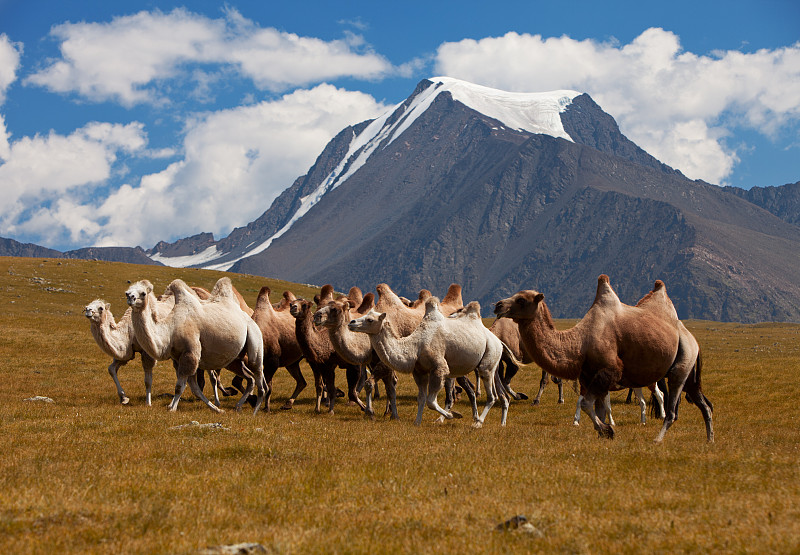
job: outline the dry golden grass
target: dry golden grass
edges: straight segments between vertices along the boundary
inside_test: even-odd
[[[0,500],[0,535],[5,551],[17,553],[190,553],[207,546],[257,541],[275,553],[500,552],[798,552],[800,548],[800,430],[795,402],[800,396],[800,325],[768,324],[753,326],[689,321],[704,351],[704,390],[715,406],[716,443],[708,446],[699,410],[685,402],[663,445],[652,444],[660,423],[638,424],[638,408],[624,404],[624,391],[612,395],[618,439],[601,441],[585,420],[579,429],[572,426],[575,395],[568,389],[566,405],[557,405],[555,387],[550,385],[539,408],[527,402],[512,403],[507,428],[499,428],[499,409],[492,409],[483,430],[471,429],[468,418],[434,426],[430,410],[419,428],[413,426],[416,392],[410,377],[400,376],[399,422],[364,420],[358,409],[338,402],[335,416],[313,414],[311,387],[302,393],[293,412],[213,414],[186,392],[176,414],[165,410],[174,386],[174,371],[163,361],[156,366],[153,407],[145,407],[141,365],[138,360],[122,368],[121,379],[132,404],[121,407],[106,368],[110,361],[95,345],[81,308],[94,298],[104,297],[118,318],[123,312],[127,280],[150,279],[159,291],[174,277],[209,288],[219,273],[85,261],[0,258]],[[251,276],[231,276],[252,306],[260,285],[269,284],[276,298],[287,287],[304,296],[314,290]],[[517,514],[524,514],[540,533],[496,532],[496,525]],[[532,395],[538,386],[539,371],[530,366],[515,379],[515,389]],[[276,376],[274,407],[279,407],[294,383],[282,369]],[[218,422],[230,429],[170,428],[191,422]],[[52,397],[54,404],[23,401],[37,394]],[[234,400],[226,397],[224,407],[233,408]]]

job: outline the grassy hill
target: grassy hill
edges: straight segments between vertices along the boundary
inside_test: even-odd
[[[482,430],[473,430],[466,419],[435,426],[432,412],[415,428],[416,388],[408,375],[398,377],[400,422],[365,420],[357,408],[338,402],[335,415],[314,415],[311,388],[302,393],[293,411],[254,415],[232,411],[235,399],[224,398],[225,413],[216,416],[186,393],[176,414],[165,410],[176,379],[169,363],[156,365],[153,407],[144,407],[143,373],[138,359],[121,370],[121,379],[132,403],[121,407],[106,369],[110,361],[94,344],[82,307],[95,298],[105,298],[118,318],[125,310],[124,291],[130,281],[148,278],[159,292],[175,277],[209,289],[221,273],[92,261],[1,257],[0,266],[0,532],[5,550],[14,553],[192,553],[208,546],[258,541],[271,553],[499,552],[797,552],[800,548],[800,430],[795,402],[800,394],[800,325],[776,324],[745,325],[687,321],[704,350],[704,390],[715,406],[716,443],[708,446],[699,410],[685,402],[663,445],[651,443],[661,423],[651,420],[641,427],[636,406],[624,404],[625,392],[612,394],[617,439],[601,441],[585,420],[578,429],[572,425],[576,396],[568,387],[565,405],[557,405],[554,385],[547,390],[540,406],[515,401],[510,408],[507,428],[499,428],[499,410],[492,409]],[[309,297],[315,288],[250,276],[227,274],[252,305],[262,284],[271,286],[276,301],[285,288]],[[538,387],[539,369],[523,367],[513,385],[532,396]],[[495,531],[496,525],[522,513],[535,528],[531,533]],[[279,407],[295,384],[284,370],[276,375],[273,407]],[[181,427],[193,421],[220,424],[221,428]],[[50,397],[55,403],[25,401],[38,395]],[[464,400],[458,410],[470,412]]]

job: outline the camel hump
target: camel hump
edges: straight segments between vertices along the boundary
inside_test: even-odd
[[[661,280],[656,280],[653,287],[653,292],[665,289],[665,285],[663,281]]]
[[[370,292],[365,295],[360,305],[357,309],[358,314],[365,314],[371,310],[375,306],[374,299],[374,293]]]
[[[227,276],[219,279],[215,284],[211,292],[211,298],[215,300],[222,299],[231,299],[238,303],[236,298],[231,280]]]
[[[443,304],[463,304],[462,295],[462,287],[458,284],[452,283],[449,287],[445,297],[441,300]]]
[[[200,287],[193,286],[191,288],[197,295],[200,299],[206,300],[210,298],[211,295],[212,294],[205,289]]]
[[[480,319],[481,315],[481,309],[480,305],[478,301],[471,301],[465,308],[466,315],[476,317]]]
[[[609,277],[602,273],[598,278],[596,296],[593,304],[599,304],[609,306],[620,305],[621,303],[618,297],[611,286]]]
[[[262,286],[258,294],[256,302],[256,309],[263,309],[267,303],[271,306],[269,297],[271,293],[271,289],[267,286]]]

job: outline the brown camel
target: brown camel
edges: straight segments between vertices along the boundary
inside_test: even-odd
[[[383,364],[374,352],[368,337],[364,334],[352,332],[348,327],[350,321],[367,313],[374,305],[374,296],[371,292],[363,297],[361,305],[355,308],[353,300],[345,297],[328,302],[314,313],[314,324],[319,327],[325,327],[328,331],[330,340],[337,354],[348,363],[360,366],[368,366],[371,370],[371,375],[366,384],[367,392],[365,410],[365,414],[370,417],[374,417],[374,410],[372,406],[372,388],[374,380],[382,380],[386,388],[387,396],[387,406],[384,415],[391,414],[391,419],[398,419],[396,404],[396,385],[397,379],[392,369]]]
[[[595,411],[596,401],[602,401],[610,390],[647,386],[666,376],[669,384],[669,396],[665,421],[656,440],[661,441],[674,420],[680,393],[686,390],[687,396],[700,409],[705,421],[708,441],[713,441],[712,408],[702,391],[700,376],[702,364],[696,342],[679,320],[662,281],[656,281],[653,290],[635,307],[622,304],[610,285],[608,276],[600,275],[595,300],[584,318],[570,330],[556,330],[542,293],[531,290],[524,290],[496,304],[495,312],[498,317],[512,318],[519,326],[523,343],[538,365],[551,374],[566,379],[579,379],[586,392],[582,406],[601,436],[613,438],[614,428],[603,421],[602,403],[598,404],[599,416]]]
[[[265,409],[269,412],[273,377],[279,367],[285,367],[296,382],[296,386],[292,394],[281,408],[285,410],[291,409],[299,393],[306,387],[307,383],[300,370],[300,362],[303,357],[303,352],[297,339],[295,331],[295,319],[288,310],[276,310],[270,302],[269,296],[271,291],[269,287],[265,286],[260,289],[252,316],[261,331],[264,345],[264,376],[267,386],[267,392],[265,402]],[[283,300],[295,296],[287,291],[284,295]]]
[[[316,387],[316,412],[321,412],[322,390],[321,383],[324,383],[328,398],[328,413],[333,414],[335,401],[337,394],[335,384],[335,368],[340,367],[346,369],[348,385],[348,397],[350,401],[356,404],[363,410],[366,406],[358,397],[356,390],[360,377],[362,369],[355,365],[348,363],[337,354],[331,342],[327,329],[318,330],[313,323],[313,302],[303,299],[297,299],[291,303],[290,313],[296,319],[295,328],[296,337],[304,356],[314,372]]]
[[[135,283],[126,292],[126,298],[132,309],[132,320],[136,339],[144,350],[155,360],[172,359],[177,378],[174,398],[168,407],[172,411],[177,410],[178,403],[188,381],[193,393],[214,411],[221,412],[205,396],[197,383],[196,376],[197,370],[212,370],[231,366],[233,362],[246,360],[247,377],[251,378],[258,389],[257,411],[263,401],[265,386],[263,376],[263,339],[256,323],[243,312],[233,291],[230,279],[224,276],[215,284],[209,300],[202,300],[182,280],[174,280],[169,287],[175,299],[175,307],[166,317],[157,319],[155,313],[156,298],[151,283],[146,280]],[[236,407],[240,409],[244,396]]]

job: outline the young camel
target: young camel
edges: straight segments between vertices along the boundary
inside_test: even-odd
[[[146,279],[135,283],[126,291],[127,302],[132,309],[132,321],[137,342],[155,360],[172,359],[177,378],[174,396],[168,410],[175,411],[188,381],[193,393],[215,412],[222,412],[207,399],[197,383],[196,374],[198,370],[213,370],[224,367],[232,368],[235,361],[244,362],[243,371],[247,377],[252,379],[258,389],[256,414],[264,398],[265,388],[263,376],[263,339],[256,323],[243,312],[235,296],[230,279],[224,276],[215,284],[209,300],[202,300],[181,280],[175,280],[168,286],[175,298],[175,306],[169,314],[162,318],[157,318],[152,284]],[[237,405],[237,410],[244,403],[244,396]]]
[[[674,420],[680,393],[685,390],[689,399],[699,407],[705,421],[708,441],[713,442],[712,409],[701,389],[700,380],[701,362],[696,343],[680,322],[662,281],[656,281],[653,290],[635,307],[623,305],[611,287],[608,276],[600,275],[595,300],[584,318],[570,330],[556,330],[542,293],[526,289],[495,304],[495,314],[499,317],[510,317],[518,323],[523,343],[538,365],[552,374],[567,379],[579,379],[586,392],[581,408],[591,419],[600,436],[614,438],[614,428],[603,421],[603,408],[598,404],[600,415],[595,412],[595,402],[604,399],[610,390],[649,385],[666,376],[669,383],[669,398],[666,418],[656,441],[661,441]]]
[[[333,415],[335,401],[337,394],[335,384],[335,370],[337,366],[345,369],[347,374],[349,400],[356,404],[363,410],[366,406],[358,397],[356,390],[362,371],[360,367],[346,362],[337,354],[331,342],[327,329],[319,330],[314,327],[313,320],[314,315],[312,302],[304,299],[297,299],[291,303],[290,313],[296,319],[295,332],[298,343],[315,376],[316,394],[316,401],[315,412],[321,412],[322,392],[322,385],[323,381],[328,397],[328,413]]]
[[[448,318],[440,311],[438,298],[432,297],[425,301],[425,313],[421,322],[411,334],[405,337],[400,336],[387,313],[380,313],[374,310],[362,317],[349,322],[350,331],[367,333],[373,348],[384,363],[400,373],[412,373],[418,388],[418,410],[415,424],[420,425],[425,405],[439,413],[443,418],[452,419],[454,414],[438,406],[437,397],[447,377],[464,376],[476,370],[484,383],[487,400],[483,411],[479,417],[474,395],[471,399],[473,411],[474,427],[481,427],[489,410],[499,396],[502,408],[501,425],[505,425],[509,401],[502,393],[502,385],[497,378],[496,371],[503,352],[503,345],[497,337],[487,331],[480,318],[480,308],[477,302],[471,302],[465,316],[458,318]]]
[[[126,405],[130,402],[123,389],[118,378],[118,369],[134,359],[136,353],[140,353],[144,374],[145,392],[146,390],[145,404],[151,407],[151,395],[153,375],[155,360],[144,351],[136,341],[131,318],[131,309],[126,310],[119,322],[115,322],[110,305],[101,299],[97,299],[85,306],[84,313],[90,322],[91,332],[100,349],[112,358],[112,362],[108,367],[108,371],[115,384],[121,404]],[[174,303],[168,302],[164,308],[166,312],[170,311]]]
[[[382,380],[386,388],[387,396],[387,405],[384,415],[391,413],[391,419],[399,419],[396,404],[396,387],[397,379],[393,371],[381,362],[372,348],[369,338],[364,334],[352,332],[348,327],[350,321],[367,313],[374,305],[374,296],[371,292],[363,298],[361,305],[357,309],[350,298],[342,298],[330,301],[314,313],[314,324],[318,327],[326,328],[332,345],[337,354],[348,363],[360,366],[368,366],[371,370],[372,375],[367,381],[367,392],[365,410],[367,416],[374,417],[374,410],[372,406],[372,385],[375,380]]]

